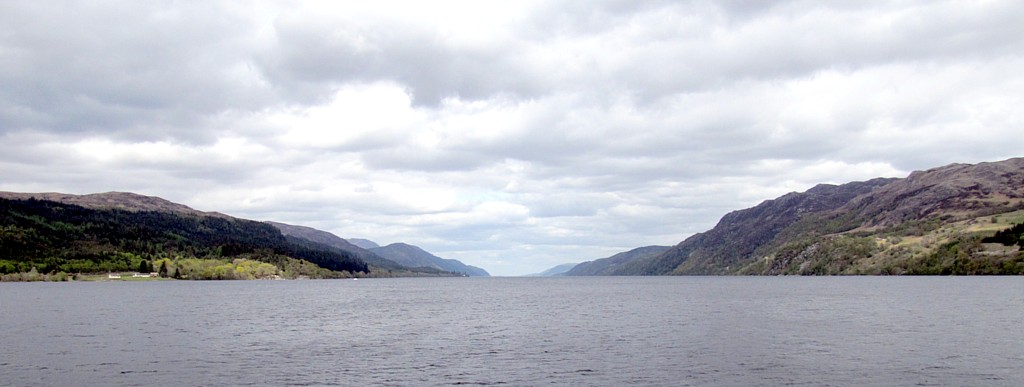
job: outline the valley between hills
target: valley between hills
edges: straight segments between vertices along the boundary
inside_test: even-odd
[[[0,278],[6,281],[62,280],[80,278],[105,278],[80,274],[133,272],[154,274],[158,278],[206,280],[449,276],[490,276],[485,270],[435,256],[417,247],[401,243],[381,247],[368,240],[372,247],[362,248],[332,234],[307,227],[242,219],[215,212],[203,212],[161,198],[122,192],[114,192],[84,195],[0,192]]]
[[[645,246],[601,259],[556,267],[538,275],[578,276],[617,275],[1024,275],[1024,157],[997,162],[950,165],[913,173],[905,178],[881,178],[838,185],[822,184],[803,192],[794,192],[749,208],[728,213],[711,230],[691,236],[674,246]],[[451,259],[440,258],[418,247],[401,243],[382,246],[367,240],[345,238],[305,226],[242,219],[215,212],[204,212],[156,197],[120,192],[84,195],[0,192],[0,278],[6,281],[69,280],[96,273],[151,272],[158,277],[184,279],[240,279],[452,276],[489,276],[486,270]]]

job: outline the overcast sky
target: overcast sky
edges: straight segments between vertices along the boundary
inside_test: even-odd
[[[1024,156],[1024,1],[630,1],[300,2],[203,1],[0,2],[0,191],[76,193],[127,191],[163,197],[201,210],[316,227],[347,238],[367,238],[382,244],[404,241],[501,275],[528,274],[562,263],[596,259],[643,245],[672,245],[713,226],[723,214],[814,185],[889,177],[956,162],[975,163]]]

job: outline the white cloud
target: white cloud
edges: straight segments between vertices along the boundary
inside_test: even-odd
[[[423,112],[412,110],[410,97],[399,85],[382,83],[349,85],[340,88],[326,105],[314,106],[298,111],[289,110],[277,113],[267,118],[284,131],[280,134],[279,144],[291,148],[322,148],[340,150],[363,151],[393,146],[402,142],[408,137],[416,137],[420,128],[426,121]]]

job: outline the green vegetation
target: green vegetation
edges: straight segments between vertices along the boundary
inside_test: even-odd
[[[843,274],[852,274],[858,261],[869,258],[878,252],[877,244],[872,238],[858,237],[827,237],[814,242],[807,240],[788,244],[780,248],[775,256],[764,260],[764,266],[762,270],[770,274],[826,275]],[[745,273],[756,269],[756,267],[744,268]]]
[[[35,282],[39,281],[56,282],[70,281],[74,279],[74,276],[63,272],[59,272],[50,274],[40,274],[34,267],[27,272],[15,273],[9,273],[0,275],[0,281],[7,282]]]
[[[305,261],[279,256],[272,259],[278,263],[273,264],[252,259],[238,258],[231,260],[201,259],[190,258],[173,261],[165,260],[162,264],[166,264],[170,272],[177,273],[175,278],[198,280],[242,280],[283,278],[287,279],[306,278],[343,278],[352,276],[344,272],[337,272],[324,269]]]
[[[162,278],[176,277],[191,279],[243,279],[268,277],[272,266],[275,273],[285,277],[332,278],[366,274],[369,270],[365,262],[342,252],[318,247],[314,244],[300,244],[286,238],[274,227],[263,223],[226,217],[158,212],[86,209],[78,206],[39,200],[0,200],[0,274],[4,280],[42,280],[48,278],[63,278],[60,273],[155,272]]]
[[[990,219],[980,217],[951,223],[915,222],[911,227],[891,228],[882,233],[851,233],[810,237],[787,243],[775,249],[768,255],[743,267],[738,274],[801,275],[1017,275],[1024,274],[1024,254],[1018,246],[1024,226],[1019,224],[1003,230],[994,231]],[[1015,219],[1014,212],[1003,218]],[[1005,223],[995,227],[1008,227]]]

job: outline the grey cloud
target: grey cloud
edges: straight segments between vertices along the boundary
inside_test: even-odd
[[[520,199],[524,205],[530,209],[530,216],[538,218],[565,217],[591,217],[597,215],[599,211],[615,204],[617,200],[609,194],[584,191],[574,192],[556,191],[548,194],[536,193],[524,193]]]
[[[408,87],[418,106],[435,106],[444,98],[485,99],[497,95],[535,96],[539,93],[537,80],[528,73],[529,68],[516,62],[516,44],[483,48],[459,48],[450,46],[433,30],[387,23],[367,26],[352,20],[336,22],[309,23],[301,17],[279,19],[275,24],[276,39],[272,48],[259,55],[259,65],[270,81],[298,97],[313,100],[326,96],[335,85],[350,82],[396,81]]]
[[[13,113],[0,116],[3,131],[32,129],[69,134],[77,133],[113,135],[136,140],[168,139],[208,141],[204,117],[228,110],[257,108],[267,103],[269,94],[245,74],[245,52],[249,44],[244,27],[248,23],[212,3],[153,8],[141,3],[99,5],[47,2],[38,3],[7,4],[0,17],[9,32],[0,37],[0,47],[8,60],[0,61],[1,102]]]
[[[367,165],[375,169],[384,169],[433,172],[448,171],[472,171],[497,160],[493,157],[476,152],[462,152],[455,150],[391,147],[387,148],[360,152],[361,158]]]
[[[962,9],[962,3],[929,4],[910,10],[860,2],[855,4],[793,2],[758,10],[730,21],[728,13],[717,19],[714,6],[698,2],[633,9],[622,15],[586,12],[564,15],[548,26],[551,31],[560,31],[556,23],[574,24],[573,17],[600,23],[572,32],[581,35],[607,36],[609,52],[601,53],[602,62],[614,63],[588,77],[580,78],[582,82],[612,82],[620,92],[632,93],[642,101],[653,101],[673,94],[716,89],[744,79],[788,79],[827,69],[857,69],[884,63],[909,62],[957,61],[966,57],[981,58],[1019,53],[1022,43],[1014,37],[1024,34],[1019,7],[1003,4]],[[632,40],[615,39],[622,34],[635,34]],[[727,12],[746,8],[732,4]],[[607,58],[624,58],[613,62]]]

